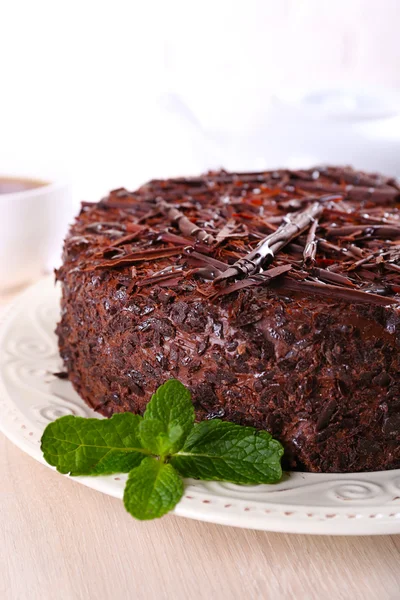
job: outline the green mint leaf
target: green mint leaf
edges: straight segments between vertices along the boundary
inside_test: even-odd
[[[251,484],[274,483],[280,480],[282,475],[281,462],[284,447],[267,432],[218,420],[200,422],[194,426],[183,447],[175,456],[171,457],[171,463],[182,476],[206,480],[223,480],[239,484]]]
[[[159,387],[152,397],[146,408],[144,415],[144,420],[157,420],[164,424],[164,433],[170,442],[170,446],[167,452],[173,454],[181,449],[194,424],[195,415],[190,392],[182,383],[177,380],[171,379]],[[177,435],[178,429],[178,425],[181,429],[181,434]]]
[[[181,498],[184,490],[182,479],[170,464],[166,464],[154,458],[146,457],[139,466],[130,472],[125,488],[124,495],[124,504],[127,511],[136,518],[142,520],[147,520],[157,518],[162,516],[174,508]]]
[[[143,445],[154,454],[163,457],[167,456],[174,449],[175,445],[181,438],[183,434],[183,428],[179,425],[173,425],[168,427],[158,419],[145,419],[140,423],[139,430],[139,434]]]
[[[64,416],[49,424],[44,431],[41,441],[41,448],[45,459],[50,465],[55,466],[60,473],[75,475],[103,475],[130,471],[139,465],[143,459],[149,452],[143,448],[139,435],[139,427],[142,417],[129,413],[122,413],[105,420],[83,418],[74,416]]]

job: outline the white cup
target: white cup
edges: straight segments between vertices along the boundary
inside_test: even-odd
[[[63,182],[51,181],[39,187],[4,194],[0,194],[0,291],[23,285],[33,281],[60,264],[63,240],[77,208],[72,199],[70,186]],[[43,180],[39,177],[20,176],[13,173],[0,173],[0,179],[9,177],[21,179]]]

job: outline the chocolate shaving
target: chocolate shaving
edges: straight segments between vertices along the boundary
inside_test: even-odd
[[[383,297],[376,294],[368,293],[360,290],[350,289],[329,284],[312,281],[296,280],[289,277],[284,277],[276,284],[282,289],[303,293],[316,294],[330,298],[332,300],[344,300],[351,303],[363,303],[374,304],[382,306],[387,306],[391,304],[398,304],[399,300],[395,298]]]
[[[351,244],[348,249],[348,252],[358,259],[363,257],[365,256],[365,252],[364,251],[353,244]]]
[[[394,263],[386,262],[385,264],[385,268],[389,269],[387,270],[392,270],[398,272],[400,272],[400,266]]]
[[[107,246],[107,247],[103,249],[94,255],[95,258],[110,258],[114,259],[119,258],[125,256],[125,250],[122,248]]]
[[[396,239],[400,237],[400,227],[396,227],[387,225],[358,225],[351,225],[340,227],[332,227],[327,230],[327,237],[341,237],[351,235],[358,235],[361,233],[370,237],[376,237],[382,239]]]
[[[234,237],[240,237],[247,236],[247,233],[241,234],[235,233],[239,226],[234,219],[229,219],[222,229],[218,233],[216,237],[216,244],[220,244],[229,238]]]
[[[108,231],[118,231],[119,234],[121,234],[121,231],[125,231],[126,229],[125,225],[121,223],[117,222],[105,222],[99,221],[97,222],[90,223],[84,228],[87,230],[92,231],[96,233],[101,233],[103,234]]]
[[[123,210],[127,212],[131,210],[135,210],[135,205],[127,201],[128,202],[113,200],[106,199],[103,201],[99,201],[99,206],[104,209],[116,209]]]
[[[262,285],[288,272],[292,269],[292,264],[275,267],[267,270],[262,273],[262,275],[257,275],[251,278],[239,281],[220,289],[209,296],[213,300],[221,296],[224,296],[236,291],[249,287]]]
[[[357,285],[348,278],[338,273],[319,268],[314,267],[312,270],[312,275],[320,279],[321,280],[339,284],[352,287],[357,289]]]
[[[157,250],[148,250],[135,252],[112,260],[105,261],[95,266],[85,270],[109,268],[113,268],[121,266],[127,266],[136,262],[155,260],[180,255],[182,254],[182,248],[165,248]]]
[[[341,254],[346,254],[348,249],[340,247],[334,244],[323,239],[319,239],[319,246],[322,250],[327,251],[332,251]]]
[[[63,371],[59,372],[53,372],[53,376],[59,379],[63,380],[68,379],[68,373]]]
[[[183,273],[178,270],[174,270],[172,271],[163,273],[161,272],[152,276],[142,279],[136,283],[138,287],[143,287],[149,285],[154,285],[158,284],[163,283],[171,279],[176,280],[180,279],[184,277],[184,273]]]
[[[215,240],[213,236],[205,231],[195,224],[179,210],[160,199],[157,204],[159,208],[162,212],[171,222],[176,223],[181,232],[185,235],[197,238],[196,239],[209,245],[215,243]]]
[[[169,232],[163,232],[159,234],[157,239],[167,243],[172,243],[176,245],[189,246],[192,244],[192,240],[173,234]]]
[[[220,270],[214,267],[208,266],[204,267],[200,267],[196,269],[193,269],[192,272],[195,277],[199,277],[207,281],[212,281],[218,276],[222,273],[221,272]]]
[[[315,219],[310,228],[308,233],[303,255],[303,261],[306,266],[310,266],[314,264],[316,255],[318,241],[315,236],[316,231],[318,226],[318,221],[319,220]]]
[[[160,287],[166,287],[170,288],[178,286],[180,284],[182,277],[178,276],[178,273],[177,276],[172,279],[167,279],[159,282],[158,285]]]
[[[131,233],[118,239],[108,245],[110,246],[108,247],[112,248],[126,244],[136,240],[137,239],[141,236],[146,229],[147,228],[142,228],[144,229],[139,230],[134,233]]]
[[[186,253],[188,254],[190,259],[194,259],[201,263],[206,264],[204,265],[209,265],[221,271],[228,269],[228,265],[210,256],[205,255],[191,249],[192,248],[186,248]]]
[[[274,233],[267,236],[255,249],[232,265],[221,275],[215,279],[214,284],[218,284],[231,279],[236,278],[242,279],[256,273],[268,264],[270,264],[278,251],[309,227],[316,218],[322,213],[323,207],[319,202],[315,202],[306,209],[294,215],[290,214],[285,217],[284,222]]]
[[[148,226],[139,224],[131,222],[126,224],[126,231],[129,232],[133,233],[138,232],[143,232],[147,230],[148,228]]]

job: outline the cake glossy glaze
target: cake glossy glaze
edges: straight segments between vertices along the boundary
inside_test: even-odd
[[[375,174],[358,173],[350,168],[328,168],[295,171],[283,170],[259,173],[211,172],[199,177],[151,181],[136,191],[115,190],[97,204],[85,203],[65,242],[63,265],[56,274],[63,288],[61,321],[57,328],[60,351],[70,380],[86,402],[107,417],[122,411],[142,412],[153,391],[166,379],[176,377],[191,389],[198,419],[220,418],[268,430],[284,444],[286,467],[316,472],[349,472],[400,468],[400,187],[395,180]]]

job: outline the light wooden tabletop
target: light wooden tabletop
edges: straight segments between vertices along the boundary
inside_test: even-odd
[[[322,537],[256,532],[197,522],[169,515],[159,520],[143,523],[137,522],[126,513],[120,501],[85,487],[48,469],[23,453],[0,434],[0,600],[91,600],[238,599],[309,600],[320,599],[351,600],[400,600],[400,536],[358,537]]]

